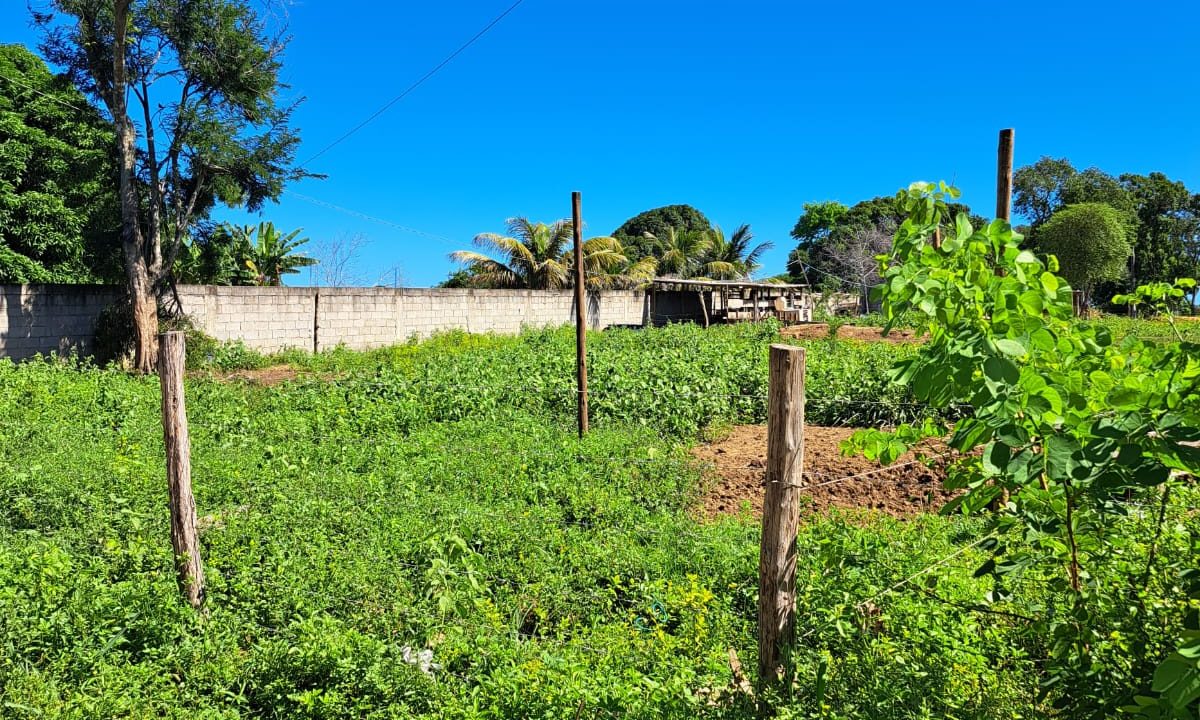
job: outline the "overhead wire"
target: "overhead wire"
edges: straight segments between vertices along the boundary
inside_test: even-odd
[[[302,170],[314,161],[355,134],[402,100],[439,72],[458,56],[485,35],[525,1],[517,0],[491,20],[485,26],[401,92],[361,121],[300,164],[297,168]],[[417,235],[457,246],[462,244],[445,236],[404,225],[385,219],[292,191],[284,191],[288,194],[309,203]]]
[[[300,165],[301,170],[315,160],[353,135],[403,99],[435,75],[469,47],[485,35],[525,1],[517,0],[506,9],[495,17],[473,36],[447,56],[440,62],[410,85],[406,89],[386,103],[362,121],[316,153]]]
[[[446,243],[458,247],[461,243],[453,240],[446,236],[403,225],[392,221],[338,205],[290,190],[285,190],[284,193],[314,205],[320,206],[369,221],[384,225],[409,233]]]
[[[86,109],[73,104],[44,92],[4,74],[0,74],[0,79],[4,79],[11,83],[43,97],[51,101],[69,108],[82,112],[86,112]]]

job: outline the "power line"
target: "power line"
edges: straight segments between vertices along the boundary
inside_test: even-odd
[[[862,284],[860,283],[856,283],[834,274],[826,271],[807,263],[801,263],[803,271],[810,269],[823,274],[829,277],[839,280],[848,285],[856,287]]]
[[[525,1],[517,0],[511,6],[494,18],[478,32],[439,63],[399,94],[351,129],[322,149],[303,163],[300,167],[305,167],[313,161],[357,132],[399,102],[442,69],[460,54],[482,37]]]
[[[6,75],[0,74],[0,78],[8,81],[27,90],[42,96],[54,102],[59,104],[81,112],[86,112],[85,109],[61,99],[55,97],[33,87]]]
[[[330,209],[373,222],[389,226],[402,231],[447,243],[457,248],[463,244],[445,236],[402,225],[391,221],[338,205],[286,189],[285,193],[309,203]]]

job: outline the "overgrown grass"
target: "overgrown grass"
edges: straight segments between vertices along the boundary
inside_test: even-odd
[[[188,379],[196,493],[208,583],[207,613],[197,616],[179,601],[171,566],[156,379],[40,361],[0,369],[0,717],[395,718],[754,717],[753,708],[730,693],[729,649],[754,668],[758,529],[752,517],[699,522],[689,510],[702,485],[701,471],[688,462],[684,448],[706,423],[762,420],[770,327],[676,328],[607,332],[592,336],[593,432],[583,441],[574,435],[571,332],[539,330],[514,338],[454,335],[369,353],[333,352],[287,359],[320,375],[273,387]],[[810,520],[798,536],[799,645],[794,696],[780,704],[783,715],[800,718],[1031,717],[1042,713],[1036,697],[1036,643],[1020,636],[1018,620],[966,610],[990,588],[971,572],[982,560],[979,521],[932,516],[905,522],[854,513]],[[809,343],[810,419],[852,421],[911,412],[901,391],[885,388],[881,372],[904,347],[821,342]],[[937,574],[938,586],[893,584],[960,550]],[[430,674],[405,660],[432,649]]]

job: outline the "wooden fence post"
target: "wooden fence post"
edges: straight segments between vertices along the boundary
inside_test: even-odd
[[[585,300],[585,274],[583,254],[581,199],[581,193],[575,190],[572,194],[572,212],[574,243],[575,287],[577,356],[577,397],[578,433],[581,438],[588,432],[588,401],[586,355],[586,330],[587,322]]]
[[[769,367],[768,445],[759,570],[759,679],[762,686],[778,683],[789,662],[795,633],[796,540],[800,506],[798,501],[803,480],[803,463],[806,357],[804,348],[775,344],[770,346]]]
[[[1000,129],[998,147],[997,170],[996,218],[1011,222],[1012,179],[1013,171],[1014,129]]]
[[[168,332],[160,335],[158,365],[162,397],[162,416],[169,497],[171,537],[179,586],[185,598],[195,609],[202,606],[204,598],[204,579],[198,539],[195,503],[191,486],[190,445],[184,393],[185,337],[182,332]]]

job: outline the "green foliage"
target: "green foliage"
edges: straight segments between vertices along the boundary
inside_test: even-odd
[[[450,253],[451,259],[465,265],[444,283],[443,287],[468,287],[558,289],[574,285],[573,223],[569,220],[560,220],[548,225],[519,217],[507,220],[509,236],[483,232],[475,237],[475,245],[499,255],[499,259],[477,251],[463,250]],[[633,287],[653,276],[655,265],[653,257],[631,262],[620,242],[611,236],[586,239],[581,247],[587,287],[595,288]]]
[[[180,602],[172,575],[156,379],[84,366],[0,362],[0,696],[5,716],[558,718],[562,717],[753,718],[756,710],[731,690],[728,649],[753,668],[758,522],[751,518],[696,522],[689,509],[704,481],[678,441],[710,418],[761,418],[762,406],[708,396],[765,387],[767,345],[778,339],[770,325],[701,329],[689,326],[592,334],[597,420],[587,439],[576,439],[570,413],[571,332],[538,330],[516,338],[455,334],[369,353],[340,351],[290,358],[320,375],[270,387],[187,378],[195,486],[208,584],[208,614],[198,617]],[[1040,656],[1014,641],[1021,621],[968,610],[992,582],[970,573],[984,553],[971,547],[981,528],[975,519],[930,517],[901,522],[860,513],[811,518],[797,535],[800,642],[792,697],[780,699],[780,715],[795,718],[1029,717],[1044,714],[1032,691]],[[911,351],[820,341],[809,345],[813,393],[836,373],[852,388],[853,355]],[[935,585],[886,589],[947,556]]]
[[[704,232],[712,229],[711,223],[700,211],[689,205],[670,205],[645,211],[629,219],[613,232],[612,236],[618,239],[626,249],[631,260],[635,261],[644,257],[661,255],[661,249],[657,242],[667,235],[669,229],[679,232]]]
[[[897,198],[911,214],[897,232],[893,254],[883,261],[885,314],[917,313],[929,338],[916,356],[896,364],[892,378],[935,408],[969,402],[973,413],[954,424],[949,445],[967,454],[953,469],[948,486],[966,491],[957,505],[968,514],[1007,499],[993,523],[992,557],[977,573],[995,579],[988,601],[1028,619],[1029,643],[1044,644],[1041,690],[1066,717],[1109,718],[1121,707],[1134,707],[1152,717],[1193,717],[1200,694],[1200,667],[1192,657],[1196,610],[1189,605],[1197,539],[1195,520],[1181,520],[1171,498],[1190,489],[1183,478],[1200,471],[1200,453],[1190,443],[1200,438],[1200,364],[1193,345],[1179,341],[1149,343],[1129,334],[1118,344],[1105,326],[1074,319],[1070,291],[1052,256],[1045,263],[1020,245],[1020,237],[1000,220],[976,230],[963,213],[955,218],[956,231],[935,248],[931,238],[954,190],[917,183]],[[853,446],[887,461],[937,428],[907,425],[892,433],[869,432],[857,435]],[[1195,286],[1189,282],[1139,289],[1135,298],[1164,309],[1173,295]],[[1011,597],[1013,587],[1036,582],[1048,592],[1043,602]]]
[[[1175,278],[1200,274],[1200,195],[1191,193],[1182,182],[1173,181],[1157,171],[1148,175],[1122,174],[1118,179],[1094,167],[1078,173],[1068,160],[1043,157],[1036,163],[1018,169],[1014,174],[1015,210],[1033,222],[1029,230],[1032,246],[1043,251],[1041,229],[1063,206],[1087,203],[1103,203],[1118,212],[1127,227],[1126,234],[1133,248],[1132,271],[1126,283],[1107,283],[1102,286],[1102,300],[1117,292],[1153,282],[1169,282]]]
[[[190,284],[253,285],[257,279],[245,262],[252,257],[251,236],[256,231],[252,228],[239,228],[227,223],[215,224],[204,221],[195,228],[181,250],[174,273],[178,282]]]
[[[763,242],[750,247],[754,236],[748,224],[742,224],[727,238],[721,228],[717,227],[708,232],[711,242],[704,264],[706,276],[716,279],[746,279],[752,277],[761,266],[760,260],[762,255],[774,245],[770,242]]]
[[[790,234],[804,246],[813,246],[829,236],[842,222],[849,209],[846,205],[836,201],[825,201],[804,203],[802,213]]]
[[[1118,210],[1104,203],[1084,203],[1076,205],[1068,205],[1054,213],[1039,231],[1040,248],[1056,257],[1060,264],[1062,274],[1073,286],[1082,290],[1088,295],[1101,282],[1118,280],[1125,276],[1132,248],[1126,236],[1126,220]]]
[[[687,278],[693,278],[705,275],[706,265],[705,261],[712,248],[713,236],[704,231],[679,230],[668,226],[665,235],[653,237],[658,254],[658,269],[660,275]]]
[[[1014,210],[1030,220],[1034,228],[1046,222],[1065,202],[1062,197],[1065,184],[1077,173],[1074,167],[1066,158],[1055,159],[1048,156],[1044,156],[1031,165],[1020,167],[1013,173]],[[1073,197],[1073,202],[1086,202],[1098,200],[1098,198]]]
[[[878,197],[847,207],[835,201],[807,203],[791,234],[799,243],[789,256],[788,271],[794,282],[809,282],[830,291],[860,292],[863,272],[859,268],[874,267],[875,249],[857,237],[863,232],[884,229],[889,232],[903,221],[905,214],[891,197]],[[970,212],[966,205],[951,204],[953,212]]]
[[[119,213],[114,183],[116,170],[113,130],[66,78],[54,76],[41,60],[20,45],[0,45],[0,282],[60,282],[69,283],[109,281],[120,276],[119,253]]]
[[[197,329],[187,317],[176,317],[159,310],[159,331],[183,331],[186,335],[186,365],[188,369],[212,369],[227,370],[261,368],[271,363],[269,358],[246,347],[242,341],[221,342]],[[97,317],[93,337],[93,360],[102,366],[112,364],[118,367],[125,367],[130,363],[134,349],[134,341],[132,329],[132,311],[128,299],[119,299],[102,310]]]
[[[243,262],[257,285],[282,286],[282,275],[298,274],[300,269],[316,264],[316,259],[296,253],[300,247],[308,242],[308,238],[297,238],[302,229],[296,229],[285,235],[270,222],[262,222],[256,227],[248,226],[231,230],[246,256]]]
[[[1172,181],[1163,174],[1155,172],[1148,175],[1124,174],[1120,180],[1134,198],[1138,220],[1135,250],[1134,276],[1130,287],[1155,282],[1170,282],[1176,278],[1200,275],[1200,195],[1193,195],[1181,181]]]

